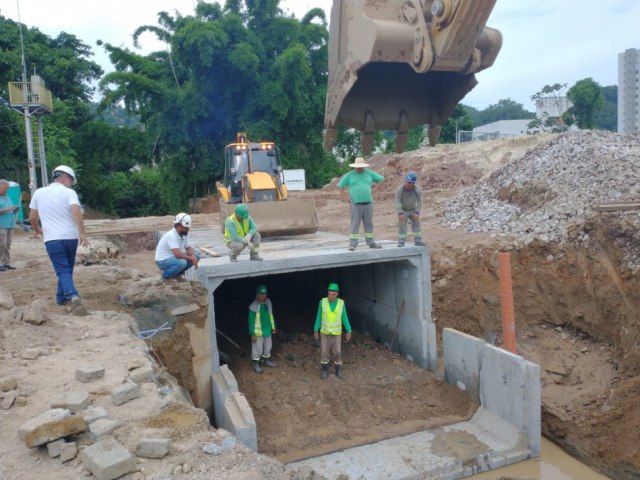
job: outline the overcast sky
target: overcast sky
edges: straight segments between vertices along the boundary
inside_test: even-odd
[[[640,48],[640,0],[608,0],[604,2],[592,0],[498,0],[488,23],[492,27],[499,29],[503,35],[503,47],[493,67],[478,74],[479,84],[462,102],[481,110],[507,97],[523,104],[529,110],[535,110],[529,97],[548,84],[567,83],[569,87],[579,80],[590,77],[603,86],[617,84],[617,68],[618,54],[629,48]],[[36,27],[48,35],[56,36],[61,30],[73,34],[93,48],[96,54],[95,59],[106,70],[112,70],[103,49],[94,44],[99,39],[115,45],[133,48],[130,36],[139,25],[157,25],[158,11],[179,12],[183,15],[192,15],[197,0],[113,0],[107,1],[85,0],[0,0],[0,15],[17,21],[19,1],[21,21],[29,27]],[[281,8],[300,17],[311,8],[320,7],[327,11],[331,8],[332,0],[281,0]],[[149,33],[141,38],[143,53],[161,48]]]

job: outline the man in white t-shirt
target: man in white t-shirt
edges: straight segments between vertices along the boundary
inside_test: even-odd
[[[77,193],[71,187],[77,183],[76,176],[72,168],[62,165],[55,168],[52,173],[53,181],[49,186],[36,190],[31,200],[29,218],[35,237],[43,236],[45,247],[58,278],[56,297],[56,304],[61,305],[69,303],[75,306],[80,304],[80,297],[75,287],[73,279],[73,273],[78,242],[85,247],[89,246],[84,230],[83,215]]]
[[[166,281],[170,281],[174,279],[180,279],[184,272],[193,267],[198,268],[199,256],[195,253],[191,247],[188,234],[192,224],[192,219],[187,213],[179,213],[174,220],[174,228],[164,234],[159,241],[156,249],[155,260],[157,266],[162,272],[162,278]]]

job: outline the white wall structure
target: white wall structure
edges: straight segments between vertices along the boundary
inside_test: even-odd
[[[518,120],[501,120],[476,127],[473,130],[474,135],[479,134],[495,134],[497,139],[504,136],[516,136],[528,134],[528,124],[533,120],[529,119],[520,119]]]
[[[285,184],[288,190],[294,191],[295,190],[306,190],[305,169],[290,169],[283,171]]]
[[[618,55],[618,132],[628,134],[634,133],[640,131],[640,110],[639,106],[640,86],[640,49],[635,49],[631,48],[626,50]]]
[[[549,118],[561,117],[567,110],[573,106],[572,102],[565,96],[560,96],[556,97],[544,97],[536,101],[536,117],[541,120],[545,120]]]

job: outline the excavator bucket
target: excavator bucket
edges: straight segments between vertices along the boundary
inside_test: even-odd
[[[325,148],[330,150],[335,146],[338,125],[351,127],[361,131],[361,147],[365,156],[371,152],[373,145],[373,136],[376,130],[392,130],[396,132],[396,149],[399,154],[404,150],[408,129],[421,125],[429,125],[429,144],[436,145],[443,124],[463,97],[477,84],[475,73],[493,65],[503,42],[500,31],[484,26],[497,0],[334,0],[331,14],[329,40],[329,74],[325,115]]]
[[[320,225],[319,219],[313,199],[290,199],[283,201],[273,201],[256,202],[248,204],[250,215],[256,223],[258,230],[263,237],[283,236],[315,233]],[[237,205],[220,200],[220,216],[222,233],[224,231],[224,220],[233,213]]]

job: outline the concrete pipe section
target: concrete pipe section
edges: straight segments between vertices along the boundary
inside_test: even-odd
[[[388,345],[393,340],[393,350],[400,352],[410,361],[426,369],[435,370],[437,360],[436,329],[431,317],[430,250],[419,247],[396,248],[395,242],[386,244],[379,250],[369,249],[363,244],[354,252],[347,252],[347,238],[323,233],[271,239],[263,242],[261,249],[262,262],[249,261],[248,253],[243,253],[236,264],[230,262],[218,228],[191,232],[192,242],[207,252],[218,251],[221,257],[202,259],[194,277],[209,290],[208,321],[197,334],[194,362],[194,375],[198,383],[199,406],[211,412],[216,426],[227,429],[248,447],[257,450],[258,434],[252,410],[229,367],[221,363],[216,330],[233,308],[238,309],[237,298],[246,299],[257,283],[268,283],[273,290],[284,290],[291,298],[317,305],[329,282],[339,282],[342,296],[349,308],[349,318],[354,329],[369,335]],[[424,478],[457,479],[536,456],[540,454],[540,398],[539,367],[513,354],[455,330],[445,329],[443,333],[445,380],[468,393],[480,405],[475,414],[467,421],[289,463],[292,468],[310,468],[330,479],[344,475],[350,478],[375,479],[389,478],[402,479]],[[395,333],[399,308],[403,303],[403,320]]]

